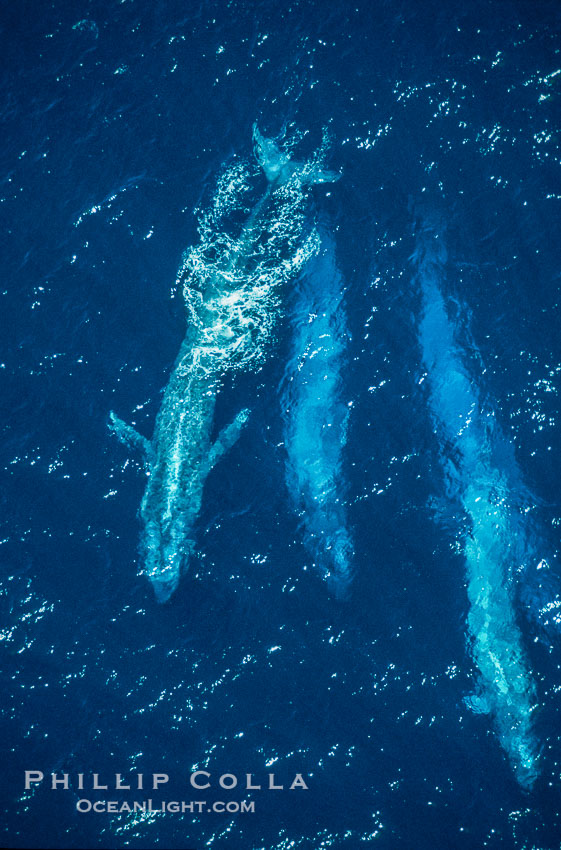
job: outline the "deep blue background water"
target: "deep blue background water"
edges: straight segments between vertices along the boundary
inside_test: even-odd
[[[1,517],[2,707],[4,841],[8,846],[306,848],[554,848],[560,843],[560,628],[542,610],[558,589],[560,447],[560,159],[561,11],[555,2],[372,2],[152,3],[134,1],[117,3],[13,3],[2,6],[2,203],[1,394],[3,413]],[[229,420],[249,398],[253,416],[239,443],[210,476],[197,528],[199,558],[169,604],[159,607],[146,580],[137,575],[138,508],[146,480],[140,465],[108,434],[107,415],[112,407],[150,436],[161,396],[186,328],[181,296],[173,285],[183,250],[197,239],[195,208],[211,198],[216,175],[233,154],[250,157],[253,121],[273,135],[288,121],[309,132],[302,149],[312,152],[327,125],[332,137],[330,161],[344,179],[314,191],[313,211],[334,238],[351,334],[342,392],[353,404],[346,455],[349,521],[355,541],[354,580],[347,600],[334,599],[312,568],[286,494],[279,394],[290,344],[290,323],[285,316],[261,372],[235,375],[218,401],[218,426]],[[488,717],[470,713],[462,702],[476,675],[465,640],[465,575],[454,509],[439,523],[434,501],[442,492],[441,451],[427,407],[416,327],[420,301],[411,264],[416,213],[424,203],[443,217],[453,274],[447,278],[480,369],[477,392],[495,412],[528,492],[528,527],[535,554],[516,580],[520,622],[540,697],[536,731],[543,744],[541,776],[531,794],[518,789]],[[255,815],[168,816],[135,824],[107,815],[78,815],[72,792],[23,794],[23,770],[169,773],[177,779],[166,799],[191,799],[182,780],[196,763],[213,771],[265,774],[272,759],[277,777],[308,774],[311,791],[259,795]]]

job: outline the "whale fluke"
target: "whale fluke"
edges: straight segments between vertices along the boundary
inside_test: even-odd
[[[269,182],[275,184],[281,184],[286,182],[296,173],[300,181],[305,185],[330,182],[334,182],[340,178],[341,174],[322,167],[322,151],[320,150],[313,159],[308,162],[292,161],[287,153],[283,152],[276,142],[263,136],[255,123],[253,127],[253,142],[255,155]]]

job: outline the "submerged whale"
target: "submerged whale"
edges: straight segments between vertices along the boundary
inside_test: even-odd
[[[528,664],[513,598],[512,577],[520,562],[519,521],[512,507],[511,476],[494,462],[496,436],[482,412],[475,382],[466,369],[462,352],[457,342],[457,330],[449,314],[441,288],[446,259],[446,251],[437,227],[429,222],[420,230],[414,255],[423,311],[419,326],[419,336],[429,389],[431,413],[441,442],[446,446],[447,484],[462,506],[470,527],[463,546],[469,608],[467,616],[468,641],[478,674],[477,692],[464,701],[473,711],[491,714],[501,744],[522,787],[530,789],[539,773],[537,741],[533,726],[533,713],[537,703],[535,685]]]
[[[179,275],[188,314],[188,328],[158,413],[151,441],[111,412],[109,425],[121,441],[141,450],[149,476],[140,509],[142,527],[140,550],[144,572],[152,583],[157,600],[164,603],[173,594],[195,548],[193,528],[201,506],[205,482],[212,469],[238,438],[250,413],[245,408],[211,441],[217,396],[227,371],[259,363],[278,316],[282,286],[295,276],[318,247],[316,230],[307,226],[307,189],[313,184],[335,180],[340,176],[323,168],[327,141],[307,162],[297,162],[273,140],[264,137],[254,125],[253,140],[256,158],[267,179],[267,186],[249,211],[247,201],[255,191],[258,175],[247,162],[235,161],[221,175],[211,206],[199,219],[200,243],[186,253]]]
[[[305,544],[319,570],[337,595],[343,596],[351,579],[352,540],[348,530],[344,494],[345,489],[341,471],[343,450],[346,442],[349,408],[341,398],[341,372],[348,335],[346,321],[342,280],[336,264],[333,240],[327,232],[322,232],[320,253],[310,264],[299,282],[292,312],[293,335],[291,358],[286,371],[282,401],[286,455],[286,478],[290,496],[302,523]]]

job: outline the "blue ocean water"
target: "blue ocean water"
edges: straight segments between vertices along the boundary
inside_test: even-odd
[[[560,842],[560,472],[560,157],[561,11],[557,3],[303,2],[56,2],[2,6],[2,182],[3,248],[1,385],[3,406],[1,576],[3,840],[8,847],[340,848],[556,848]],[[246,406],[252,412],[240,439],[209,475],[195,530],[197,553],[170,602],[160,605],[140,567],[138,511],[147,481],[142,463],[111,435],[106,423],[112,408],[149,438],[187,325],[178,273],[185,249],[200,242],[198,222],[215,197],[217,177],[237,158],[255,166],[251,133],[255,121],[266,136],[301,135],[296,155],[310,158],[328,131],[328,164],[342,179],[311,188],[307,216],[326,240],[342,293],[332,307],[344,331],[330,397],[350,411],[337,467],[340,507],[352,549],[346,593],[334,593],[289,486],[283,393],[297,358],[297,306],[318,280],[317,259],[280,294],[279,316],[260,366],[227,374],[217,401],[217,431]],[[535,696],[530,722],[539,765],[532,783],[519,782],[495,712],[485,713],[484,676],[473,623],[469,565],[476,513],[465,497],[482,457],[509,485],[484,497],[505,507],[515,555],[502,574],[505,622],[515,626]],[[435,219],[447,251],[438,284],[457,349],[485,432],[467,470],[449,424],[454,413],[439,407],[421,330],[427,299],[418,260],[419,234]],[[152,797],[162,800],[255,800],[255,813],[80,814],[79,798],[138,799],[138,792],[53,791],[45,784],[24,792],[24,770],[102,776],[169,773],[170,784]],[[309,791],[223,792],[215,783],[223,772],[265,780],[270,771],[287,786],[297,772],[305,775]],[[195,769],[211,771],[214,785],[204,797],[187,780]]]

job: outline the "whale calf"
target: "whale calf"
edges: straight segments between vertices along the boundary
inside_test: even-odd
[[[308,190],[312,184],[336,180],[339,175],[324,168],[326,143],[307,161],[297,162],[272,139],[265,138],[254,125],[253,141],[256,158],[268,182],[248,211],[248,198],[257,194],[258,174],[249,162],[236,160],[222,171],[213,200],[199,220],[200,243],[185,253],[178,279],[183,288],[188,320],[187,332],[165,391],[151,441],[145,438],[111,411],[109,426],[122,442],[142,451],[148,476],[139,514],[142,525],[140,551],[144,572],[151,582],[158,602],[165,602],[173,594],[195,548],[193,528],[201,507],[205,482],[211,470],[237,440],[250,414],[245,408],[211,441],[217,397],[227,371],[248,367],[259,362],[278,317],[282,288],[296,275],[319,246],[316,229],[307,226]]]
[[[535,685],[528,664],[513,598],[512,577],[519,563],[519,522],[512,508],[511,482],[505,470],[497,467],[493,456],[497,437],[483,413],[475,382],[466,369],[455,326],[449,315],[441,288],[446,260],[446,251],[437,226],[428,221],[420,230],[413,258],[422,300],[422,315],[419,325],[419,337],[428,384],[431,413],[440,442],[446,446],[447,485],[461,504],[469,525],[463,548],[469,609],[467,616],[468,643],[478,674],[477,692],[464,701],[473,711],[491,714],[499,740],[520,785],[529,790],[539,774],[538,743],[533,726],[533,714],[537,701]]]
[[[344,305],[343,283],[336,264],[333,240],[327,232],[322,232],[320,252],[310,263],[299,281],[292,313],[293,334],[291,356],[286,372],[282,400],[286,454],[286,480],[293,504],[301,520],[305,544],[315,563],[337,596],[344,595],[351,578],[352,541],[348,530],[344,498],[345,490],[341,467],[343,450],[346,442],[349,408],[341,398],[341,372],[348,335]]]

